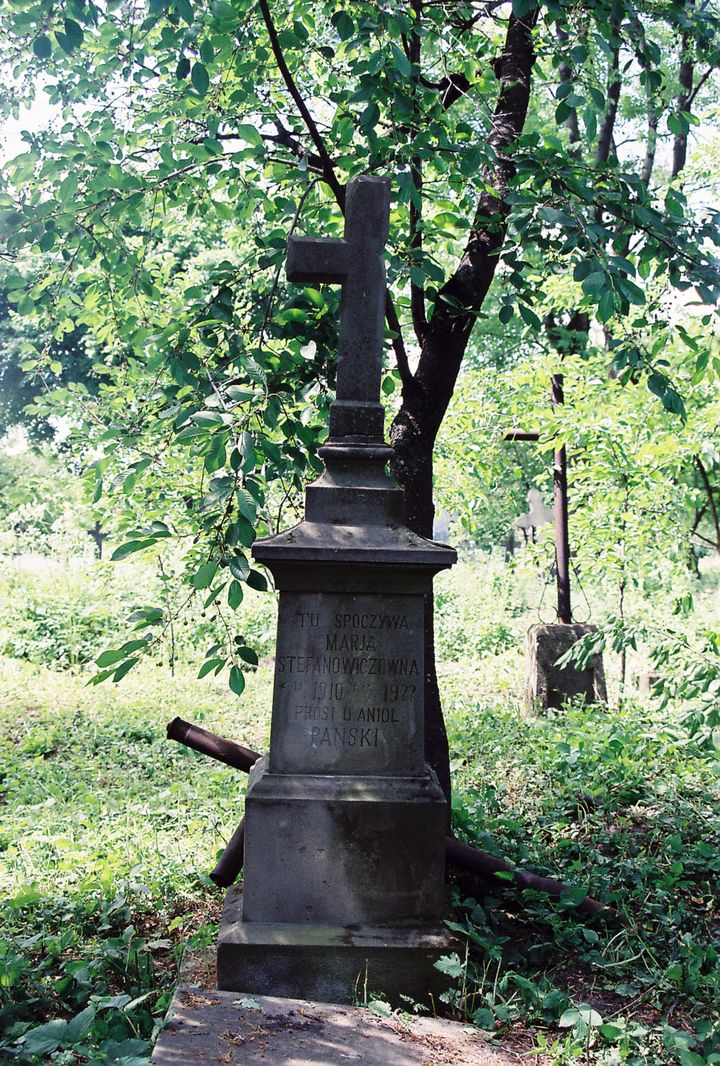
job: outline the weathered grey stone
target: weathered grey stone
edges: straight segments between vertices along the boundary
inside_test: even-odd
[[[253,767],[245,808],[245,920],[267,922],[329,922],[341,924],[420,925],[436,922],[445,909],[443,888],[445,815],[444,797],[433,775],[424,769],[417,777],[288,775],[268,772],[262,762]]]
[[[257,994],[250,996],[186,986],[175,992],[165,1028],[161,1032],[152,1057],[153,1066],[216,1066],[219,1062],[247,1066],[375,1066],[467,1066],[519,1066],[527,1058],[518,1053],[493,1047],[484,1035],[461,1023],[437,1019],[394,1015],[384,1019],[368,1009]]]
[[[525,707],[528,712],[538,709],[559,708],[568,700],[579,696],[589,703],[606,702],[607,698],[603,663],[600,655],[595,656],[593,661],[585,670],[572,663],[564,667],[556,665],[559,658],[563,655],[584,635],[597,630],[595,626],[583,624],[534,624],[528,629],[526,639],[526,678]]]
[[[385,995],[422,994],[438,976],[432,962],[450,946],[443,928],[446,801],[424,758],[424,603],[436,572],[455,563],[455,551],[413,534],[403,523],[403,494],[385,473],[392,451],[383,441],[383,409],[379,399],[385,289],[382,250],[387,233],[389,190],[386,182],[361,178],[348,185],[344,240],[291,239],[287,274],[292,281],[343,281],[337,396],[331,410],[330,438],[320,452],[327,470],[306,492],[306,519],[294,528],[255,545],[252,554],[272,571],[280,597],[270,754],[253,772],[245,802],[244,911],[236,914],[231,893],[221,929],[218,953],[218,978],[223,988],[349,1001],[353,998],[358,973],[371,964],[374,988]]]
[[[405,997],[428,1004],[430,994],[437,996],[447,987],[447,979],[434,967],[434,963],[453,948],[446,930],[439,922],[418,927],[384,925],[379,922],[342,924],[316,921],[257,922],[245,920],[242,894],[234,888],[228,891],[218,945],[217,968],[217,988],[265,994],[290,995],[300,986],[306,990],[306,998],[323,1002],[355,1003],[368,990],[398,1004]]]
[[[636,680],[639,696],[643,699],[649,699],[656,695],[656,687],[663,678],[662,674],[652,671],[645,671],[638,674]]]
[[[332,438],[371,433],[382,439],[385,412],[379,398],[382,361],[385,295],[385,272],[382,254],[388,232],[390,188],[386,180],[369,176],[360,176],[348,184],[346,193],[344,238],[339,240],[290,236],[288,243],[287,274],[289,281],[339,283],[343,285],[341,308],[336,400],[331,409],[330,431]]]
[[[424,765],[423,723],[416,711],[422,700],[424,625],[424,602],[422,594],[379,595],[323,592],[285,593],[281,601],[278,631],[270,765],[272,773],[415,775],[422,772]]]

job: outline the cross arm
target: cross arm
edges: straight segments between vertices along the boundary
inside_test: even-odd
[[[509,431],[504,434],[504,441],[525,441],[538,442],[540,434],[536,431],[525,431],[517,429]]]
[[[343,283],[348,275],[350,266],[349,245],[344,239],[299,237],[291,236],[288,241],[288,249],[286,269],[288,281],[295,282]]]

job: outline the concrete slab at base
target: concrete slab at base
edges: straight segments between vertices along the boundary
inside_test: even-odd
[[[242,1066],[381,1066],[518,1066],[526,1059],[522,1054],[494,1049],[484,1035],[459,1023],[429,1018],[383,1018],[366,1009],[269,996],[243,996],[230,992],[215,992],[197,988],[180,988],[172,1001],[168,1023],[160,1035],[152,1057],[153,1066],[217,1066],[221,1063]]]
[[[311,923],[247,922],[242,920],[242,895],[236,887],[228,890],[218,941],[217,970],[218,989],[299,997],[325,1002],[352,1003],[367,994],[378,995],[396,1004],[405,995],[418,1002],[426,1002],[431,992],[437,996],[446,986],[446,980],[434,966],[435,960],[453,950],[451,937],[442,925],[415,927],[343,926]]]
[[[557,624],[539,624],[529,627],[526,638],[526,675],[525,708],[529,713],[537,709],[560,708],[568,700],[580,696],[588,703],[605,703],[607,698],[602,655],[596,655],[588,666],[583,669],[572,663],[564,667],[556,666],[557,660],[563,655],[582,637],[597,630],[596,626],[584,624]]]

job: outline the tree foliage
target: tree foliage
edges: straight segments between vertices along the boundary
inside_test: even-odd
[[[588,355],[588,332],[600,328],[621,383],[646,383],[671,415],[684,416],[684,400],[663,353],[669,333],[685,346],[697,379],[720,372],[720,360],[673,321],[669,292],[689,293],[704,306],[702,328],[711,329],[719,280],[716,259],[719,214],[685,178],[689,148],[703,108],[714,99],[719,23],[714,6],[687,0],[480,3],[427,0],[352,2],[242,0],[117,2],[18,0],[4,12],[0,62],[13,79],[1,96],[5,113],[17,113],[20,102],[46,96],[53,116],[45,133],[26,135],[26,150],[6,164],[2,199],[11,316],[26,323],[22,344],[25,373],[43,375],[54,359],[53,345],[81,330],[93,355],[98,401],[80,381],[49,391],[36,410],[72,412],[96,500],[124,506],[118,521],[127,538],[119,554],[177,543],[185,553],[187,582],[217,612],[222,644],[212,661],[231,666],[236,689],[242,662],[230,613],[240,605],[244,583],[263,584],[247,557],[255,533],[271,531],[291,515],[302,483],[316,471],[334,373],[337,293],[286,286],[281,275],[288,231],[340,234],[345,182],[362,171],[390,175],[394,194],[388,252],[387,340],[394,357],[383,389],[397,401],[391,435],[412,527],[427,535],[432,525],[433,447],[475,330],[474,365],[484,366],[486,326],[503,338],[508,329],[568,360]],[[136,626],[156,626],[155,607]],[[130,658],[104,671],[118,677]],[[35,264],[30,288],[22,264]]]

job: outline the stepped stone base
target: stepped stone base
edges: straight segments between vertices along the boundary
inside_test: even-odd
[[[396,1004],[406,996],[417,1002],[427,1002],[429,994],[439,994],[447,983],[433,963],[452,950],[451,938],[443,926],[408,927],[348,926],[308,923],[252,922],[242,921],[242,893],[234,887],[228,890],[218,941],[217,982],[219,990],[300,997],[322,1002],[352,1003],[370,996],[378,996]]]
[[[597,655],[584,670],[572,663],[564,667],[556,666],[557,660],[569,650],[575,642],[588,633],[597,631],[597,626],[582,624],[536,624],[528,629],[526,639],[526,677],[525,706],[526,712],[562,707],[565,702],[576,697],[582,697],[586,703],[606,703],[607,697],[602,655]]]
[[[211,990],[186,982],[175,992],[165,1028],[161,1032],[152,1057],[153,1066],[215,1066],[220,1063],[242,1066],[338,1066],[344,1062],[356,1066],[493,1066],[518,1066],[527,1059],[528,1045],[505,1051],[492,1043],[488,1036],[462,1023],[426,1017],[397,1016],[383,1017],[367,1009],[271,996],[252,996]],[[537,1060],[540,1066],[546,1061],[544,1056]]]

